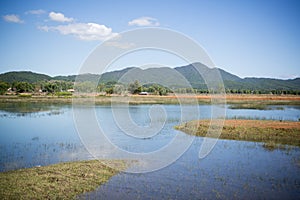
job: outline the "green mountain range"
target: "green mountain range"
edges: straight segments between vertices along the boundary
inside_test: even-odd
[[[216,82],[216,84],[221,84],[217,80],[218,74],[222,77],[224,85],[227,90],[248,90],[255,91],[253,90],[268,91],[276,90],[289,91],[300,91],[300,78],[286,80],[266,78],[241,78],[218,68],[210,68],[200,63],[194,63],[189,65],[173,68],[166,67],[142,69],[134,67],[128,68],[122,70],[107,72],[101,75],[95,74],[89,74],[62,76],[58,76],[52,77],[44,74],[40,74],[28,71],[9,72],[0,74],[0,80],[11,84],[16,81],[34,83],[42,81],[60,80],[67,81],[98,81],[101,83],[114,82],[129,83],[137,80],[142,84],[147,84],[156,83],[167,86],[171,88],[187,88],[191,85],[193,88],[200,89],[207,89],[207,83],[212,85]]]

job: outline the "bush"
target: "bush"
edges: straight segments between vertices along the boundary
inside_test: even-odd
[[[34,87],[33,84],[31,84],[27,82],[14,82],[13,85],[13,89],[14,87],[17,93],[32,92],[34,91]]]
[[[5,82],[0,82],[0,93],[1,95],[6,93],[8,88],[9,88],[9,84]]]

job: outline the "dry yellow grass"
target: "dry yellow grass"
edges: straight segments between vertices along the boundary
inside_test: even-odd
[[[238,120],[228,119],[230,120],[225,120],[222,132],[219,138],[222,139],[240,140],[260,142],[269,143],[288,145],[300,146],[300,122],[281,121],[261,120]],[[184,132],[198,136],[205,137],[210,126],[210,120],[196,120],[175,127],[175,128]],[[215,128],[211,126],[212,130]]]
[[[56,96],[33,96],[26,98],[21,98],[17,96],[0,96],[0,102],[36,102],[59,103],[72,103],[72,98],[81,99],[84,101],[84,99],[90,100],[94,97],[93,101],[97,104],[110,104],[112,100],[112,97],[114,97],[114,101],[118,101],[118,98],[122,104],[124,97],[119,95],[105,96],[97,96],[97,94],[84,94],[86,95],[69,96],[65,97],[65,96],[60,97]],[[193,103],[197,102],[204,103],[211,103],[211,99],[217,99],[219,96],[205,95],[198,95],[180,94],[176,97],[174,94],[170,94],[166,96],[150,95],[129,95],[130,103],[135,104],[153,104],[157,103],[162,104],[170,104],[189,103]],[[253,104],[274,105],[278,104],[283,105],[300,105],[300,96],[290,95],[234,95],[230,94],[222,97],[226,99],[227,103],[240,104]]]

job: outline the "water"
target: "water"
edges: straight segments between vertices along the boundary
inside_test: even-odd
[[[300,149],[296,147],[289,147],[285,149],[276,149],[272,151],[265,149],[261,143],[225,140],[219,140],[211,153],[205,159],[198,159],[198,153],[204,138],[197,137],[187,151],[174,163],[160,170],[144,174],[120,173],[112,178],[106,183],[93,192],[80,196],[80,198],[103,199],[211,199],[219,198],[224,199],[284,199],[300,199]],[[84,147],[76,130],[72,109],[71,105],[21,104],[23,105],[8,104],[0,106],[0,170],[3,171],[39,165],[46,165],[66,161],[80,160],[93,158]],[[107,106],[96,106],[95,112],[99,123],[112,142],[129,152],[147,152],[162,148],[172,140],[176,134],[185,134],[173,129],[181,120],[180,105],[161,105],[168,117],[162,129],[156,136],[145,139],[137,139],[127,135],[115,124],[111,107]],[[228,118],[246,118],[284,120],[298,121],[300,117],[299,107],[287,106],[280,106],[280,110],[276,106],[269,110],[225,109]],[[135,123],[143,127],[148,127],[150,122],[149,113],[150,105],[129,106],[130,116]],[[200,118],[210,118],[211,105],[200,105]],[[118,109],[125,109],[121,105]]]

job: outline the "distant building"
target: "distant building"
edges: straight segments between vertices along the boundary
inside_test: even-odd
[[[148,92],[140,92],[139,95],[148,95]]]
[[[72,93],[76,91],[73,89],[68,89],[67,92],[71,92]]]

